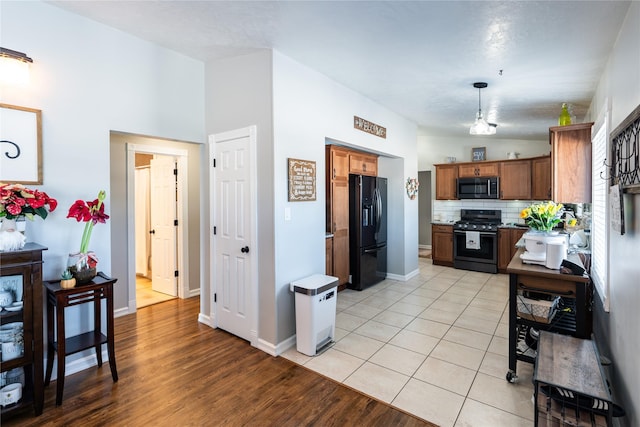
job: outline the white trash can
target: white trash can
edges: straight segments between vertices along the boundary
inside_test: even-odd
[[[309,356],[315,356],[321,350],[334,341],[335,333],[336,305],[337,296],[338,278],[321,274],[316,274],[290,283],[290,290],[295,293],[296,333],[298,351]]]

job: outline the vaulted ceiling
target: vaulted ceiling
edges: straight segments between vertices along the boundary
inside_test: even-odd
[[[114,1],[50,1],[54,5],[203,61],[251,53],[259,49],[272,48],[352,89],[418,124],[421,134],[454,137],[468,136],[478,108],[478,90],[471,85],[478,81],[488,82],[488,87],[482,90],[482,109],[489,122],[498,124],[496,136],[478,138],[547,139],[549,126],[556,125],[562,102],[568,103],[577,121],[583,120],[629,7],[630,1],[239,1]]]

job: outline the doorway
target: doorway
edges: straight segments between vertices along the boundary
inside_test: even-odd
[[[189,293],[185,288],[188,284],[188,269],[184,268],[187,219],[185,214],[187,187],[187,150],[132,144],[127,144],[128,159],[127,164],[128,185],[131,203],[129,203],[128,222],[133,233],[129,233],[129,245],[133,260],[129,263],[132,267],[129,271],[130,280],[129,291],[135,302],[136,309],[178,297],[185,298]]]
[[[432,212],[432,194],[431,171],[418,171],[419,190],[418,205],[419,219],[419,223],[418,227],[419,231],[419,237],[418,241],[419,245],[419,257],[430,258],[431,256],[432,238],[431,232]]]
[[[177,231],[173,224],[177,217],[176,176],[173,172],[178,169],[176,159],[172,156],[135,152],[135,253],[136,287],[136,309],[173,299],[177,296],[177,284],[173,272],[178,270],[176,251]]]

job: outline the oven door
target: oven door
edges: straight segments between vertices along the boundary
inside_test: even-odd
[[[457,229],[454,233],[454,267],[458,268],[471,269],[476,271],[497,272],[497,232],[479,232],[479,247],[467,243],[467,232]]]

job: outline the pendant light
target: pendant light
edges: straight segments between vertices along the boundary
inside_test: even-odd
[[[488,123],[484,118],[482,113],[481,106],[481,89],[485,88],[489,85],[485,82],[477,82],[472,85],[478,89],[479,94],[478,109],[475,122],[470,128],[469,133],[472,135],[493,135],[496,133],[496,129],[497,125]]]

